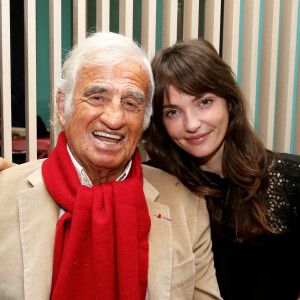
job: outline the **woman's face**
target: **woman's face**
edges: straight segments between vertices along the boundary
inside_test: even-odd
[[[186,94],[175,88],[174,86],[170,85],[169,90],[169,100],[165,95],[163,110],[163,120],[166,130],[173,141],[181,148],[193,156],[199,159],[200,165],[205,164],[212,160],[217,160],[217,163],[221,163],[222,159],[224,138],[227,130],[229,119],[229,114],[226,100],[211,93],[205,94],[200,98]]]

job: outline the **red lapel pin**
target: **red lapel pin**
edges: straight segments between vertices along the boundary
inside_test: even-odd
[[[164,217],[160,214],[156,214],[153,216],[155,216],[159,219],[164,219],[170,221],[171,221],[171,219]]]

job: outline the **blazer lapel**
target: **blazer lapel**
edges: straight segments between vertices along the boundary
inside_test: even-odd
[[[59,208],[48,193],[42,180],[41,169],[31,175],[28,179],[33,187],[20,192],[18,196],[18,201],[20,225],[20,233],[23,257],[24,275],[24,289],[25,299],[49,299],[51,290],[53,261],[53,253],[55,237],[56,225],[58,218]]]
[[[56,226],[59,213],[59,207],[53,200],[46,189],[42,179],[41,170],[38,170],[28,177],[28,181],[32,184],[33,187],[20,192],[18,196],[21,241],[23,256],[24,276],[24,289],[25,299],[37,299],[41,300],[50,298],[52,279],[53,256]],[[144,178],[144,190],[151,220],[151,228],[149,236],[149,259],[148,282],[148,288],[150,299],[162,300],[170,299],[170,295],[172,272],[172,256],[173,248],[172,237],[171,220],[169,208],[161,203],[155,202],[160,193]]]
[[[151,228],[149,236],[149,259],[148,282],[148,290],[150,298],[158,300],[165,299],[170,299],[170,295],[172,272],[172,258],[173,248],[172,237],[171,218],[169,208],[161,203],[155,202],[160,193],[144,178],[144,190],[151,220]]]

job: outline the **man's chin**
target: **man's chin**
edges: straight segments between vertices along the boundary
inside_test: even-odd
[[[119,157],[116,155],[102,154],[101,157],[90,159],[93,163],[93,167],[97,170],[112,170],[110,171],[114,172],[117,170],[121,170],[121,173],[131,159],[132,158],[124,157],[126,156]]]

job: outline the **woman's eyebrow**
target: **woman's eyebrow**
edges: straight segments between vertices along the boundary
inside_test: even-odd
[[[176,108],[179,106],[172,104],[165,104],[167,105],[163,105],[163,109],[168,108]]]

